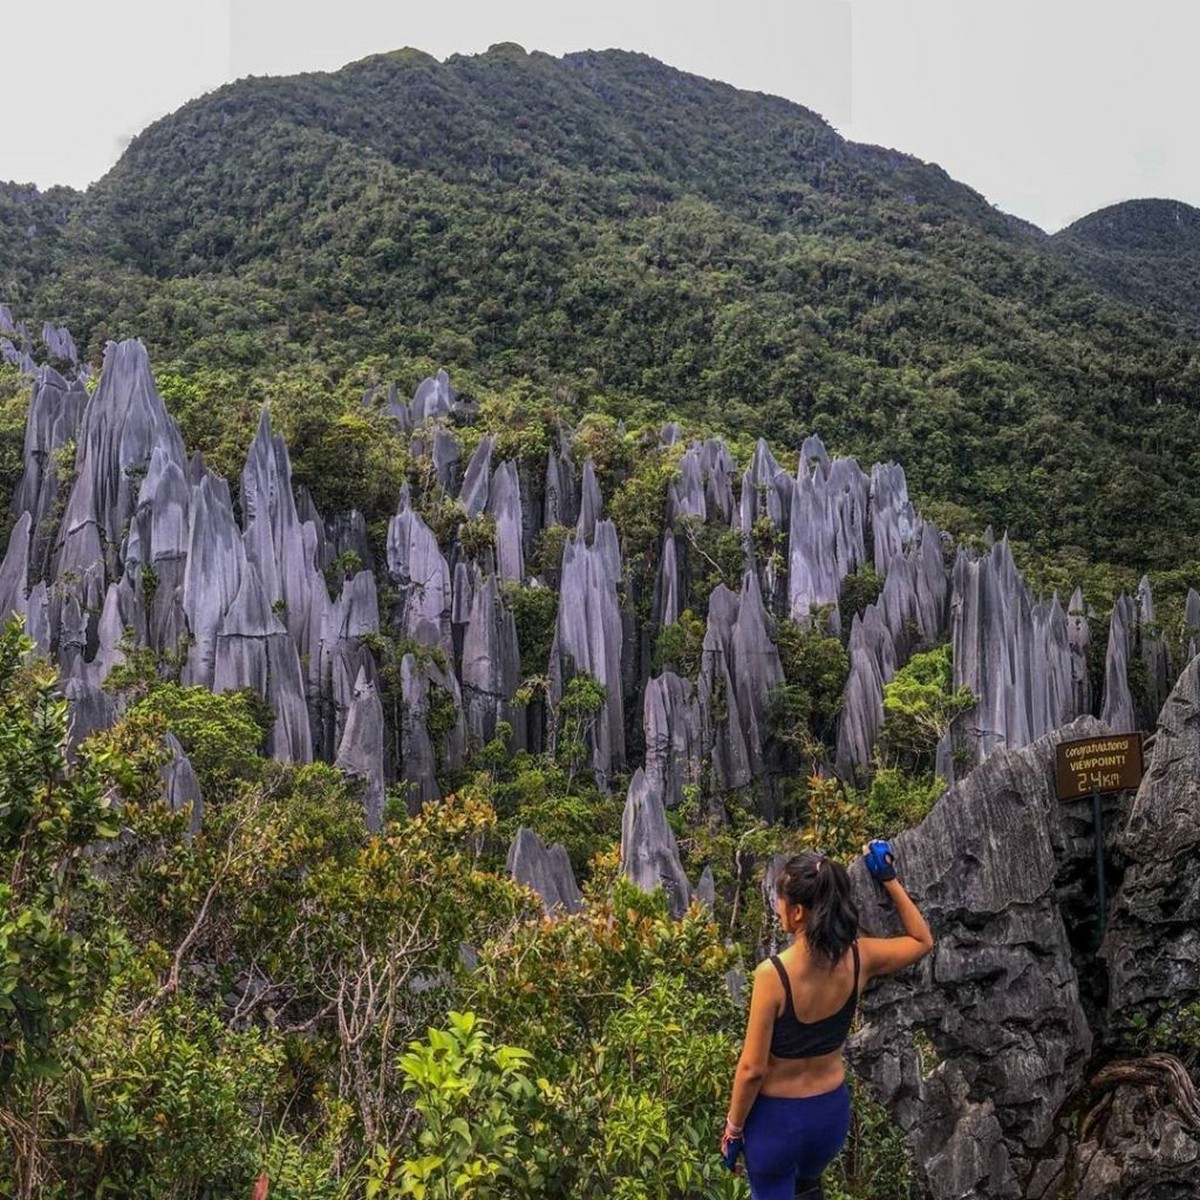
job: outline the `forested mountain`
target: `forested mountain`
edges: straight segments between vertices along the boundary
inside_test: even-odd
[[[855,1117],[846,1153],[823,1172],[825,1194],[843,1200],[1112,1194],[1112,1181],[1190,1196],[1200,999],[1194,932],[1200,750],[1200,516],[1196,346],[1170,295],[1157,315],[1122,300],[1135,278],[1092,281],[1072,254],[1153,263],[1158,213],[1052,240],[911,157],[847,143],[811,112],[615,52],[551,59],[510,45],[441,63],[407,50],[328,75],[239,82],[158,123],[88,193],[0,186],[0,1195],[26,1197],[541,1200],[735,1200],[745,1190],[716,1155],[753,964],[781,945],[773,888],[787,856],[809,849],[813,897],[852,894],[864,931],[896,931],[859,850],[885,832],[937,939],[930,962],[870,988],[852,1057]],[[1132,804],[1057,798],[1059,739],[1096,739],[1073,773],[1104,787],[1157,724],[1145,782]]]
[[[367,59],[334,74],[240,81],[191,103],[138,136],[113,171],[83,196],[6,191],[0,228],[0,293],[22,312],[65,322],[94,359],[108,337],[142,336],[159,363],[175,360],[185,373],[225,368],[259,388],[286,369],[314,362],[335,381],[366,360],[407,386],[443,364],[469,386],[504,390],[525,379],[567,410],[688,419],[728,435],[768,435],[789,452],[811,431],[842,452],[904,461],[916,497],[940,502],[942,523],[977,533],[989,522],[1044,550],[1072,544],[1103,560],[1159,566],[1200,555],[1193,407],[1200,381],[1193,343],[1169,322],[1119,305],[1064,265],[1043,234],[999,212],[939,170],[904,155],[844,142],[820,117],[794,104],[689,76],[640,55],[608,51],[555,58],[503,44],[483,55],[438,61],[410,50]]]
[[[1150,199],[1119,203],[1088,215],[1056,234],[1053,242],[1071,263],[1111,294],[1143,308],[1177,315],[1193,328],[1200,327],[1200,210],[1179,201]]]

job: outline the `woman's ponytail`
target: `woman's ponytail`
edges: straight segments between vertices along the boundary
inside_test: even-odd
[[[806,912],[804,927],[807,942],[813,951],[833,964],[838,962],[857,936],[858,926],[857,909],[852,897],[849,875],[843,866],[825,857],[810,851],[790,859],[779,874],[776,892],[790,904],[803,906]]]

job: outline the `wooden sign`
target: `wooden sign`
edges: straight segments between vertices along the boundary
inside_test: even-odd
[[[1138,789],[1143,773],[1142,736],[1139,732],[1061,742],[1057,747],[1056,770],[1056,791],[1059,800],[1069,800],[1088,795]]]

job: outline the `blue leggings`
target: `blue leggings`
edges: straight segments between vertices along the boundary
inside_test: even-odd
[[[816,1180],[842,1149],[849,1131],[851,1111],[850,1092],[844,1083],[832,1091],[809,1097],[792,1098],[758,1095],[748,1115],[743,1133],[745,1164],[753,1200],[793,1200],[797,1180]]]

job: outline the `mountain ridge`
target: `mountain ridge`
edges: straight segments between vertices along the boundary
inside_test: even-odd
[[[1035,544],[1080,546],[1105,559],[1143,562],[1142,512],[1159,511],[1164,526],[1158,558],[1200,554],[1200,505],[1186,494],[1199,463],[1185,430],[1196,388],[1193,342],[1168,315],[1143,313],[1110,299],[1061,258],[1047,235],[1002,213],[942,170],[896,152],[848,143],[817,115],[784,99],[739,91],[628,52],[583,52],[561,59],[507,47],[439,62],[410,50],[361,60],[333,74],[239,81],[193,101],[137,136],[113,170],[82,196],[62,198],[47,236],[21,242],[20,210],[0,231],[0,289],[14,309],[68,326],[93,360],[107,339],[141,335],[157,359],[192,373],[227,368],[259,381],[299,369],[339,377],[366,362],[408,384],[442,365],[473,387],[533,386],[571,409],[682,419],[745,438],[765,431],[789,448],[815,431],[841,452],[905,462],[916,495],[956,506],[978,532],[989,522]]]

